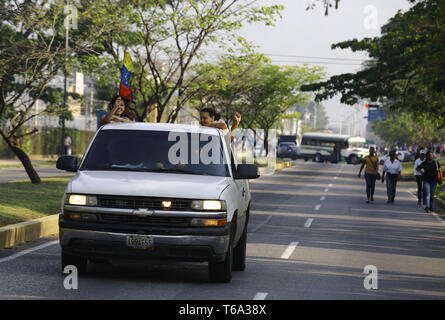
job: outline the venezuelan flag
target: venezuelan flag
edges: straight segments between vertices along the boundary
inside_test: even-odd
[[[125,97],[131,100],[132,98],[132,91],[130,85],[130,78],[133,71],[133,67],[132,60],[130,54],[126,51],[125,50],[124,55],[123,66],[121,74],[121,80],[120,85],[119,96]]]

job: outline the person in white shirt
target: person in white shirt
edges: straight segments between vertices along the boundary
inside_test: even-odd
[[[396,159],[395,152],[394,150],[391,150],[389,154],[390,158],[386,160],[383,167],[382,182],[383,184],[386,173],[386,179],[387,193],[388,199],[387,203],[393,203],[395,198],[397,182],[398,178],[401,174],[402,168],[400,161]]]
[[[418,206],[422,205],[421,204],[421,200],[423,197],[423,190],[422,186],[423,184],[422,173],[424,170],[422,169],[419,173],[416,169],[420,164],[424,162],[426,153],[424,149],[423,149],[421,150],[420,151],[420,157],[415,161],[414,166],[414,173],[416,180],[417,184],[417,188]],[[423,202],[425,203],[425,199]]]

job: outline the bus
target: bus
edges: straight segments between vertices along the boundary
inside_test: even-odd
[[[365,138],[356,136],[321,133],[304,133],[299,147],[300,151],[298,157],[307,161],[311,159],[316,162],[322,162],[329,161],[333,163],[344,161],[350,164],[354,164],[361,163],[362,159],[369,154],[367,142]]]

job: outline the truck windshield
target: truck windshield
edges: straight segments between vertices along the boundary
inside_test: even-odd
[[[223,176],[229,176],[228,168],[224,161],[222,143],[219,136],[184,132],[153,131],[133,130],[103,130],[98,133],[79,170],[131,171],[146,172],[162,172],[175,174],[189,174]]]

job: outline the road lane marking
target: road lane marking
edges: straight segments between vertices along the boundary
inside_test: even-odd
[[[59,240],[55,240],[48,243],[43,244],[29,249],[27,249],[12,255],[4,258],[0,258],[0,263],[10,261],[27,254],[33,252],[59,243]]]
[[[290,244],[283,253],[280,258],[283,259],[288,259],[291,255],[295,249],[298,245],[298,242],[291,242]]]
[[[445,222],[440,216],[433,212],[430,212],[436,219],[438,221],[444,225],[445,227]]]
[[[417,200],[417,196],[414,195],[411,191],[407,191],[413,198]]]
[[[433,212],[429,212],[436,218],[436,220],[445,226],[445,222],[440,216]],[[411,196],[417,200],[417,196],[414,195],[411,191],[407,191]]]
[[[254,300],[265,300],[267,295],[269,294],[266,292],[258,292],[253,299]]]
[[[327,188],[323,191],[326,192],[330,191],[329,190],[329,188]]]
[[[324,201],[326,198],[327,197],[323,196],[320,198],[320,201]]]
[[[269,215],[264,222],[260,224],[251,231],[250,233],[254,233],[258,231],[260,228],[269,223],[272,217],[272,215]]]
[[[318,210],[317,211],[320,209],[321,205],[319,204],[315,206],[314,210]]]
[[[328,187],[332,187],[333,185],[331,182],[328,186]]]
[[[304,226],[305,228],[309,228],[311,225],[314,219],[312,218],[308,218]]]

